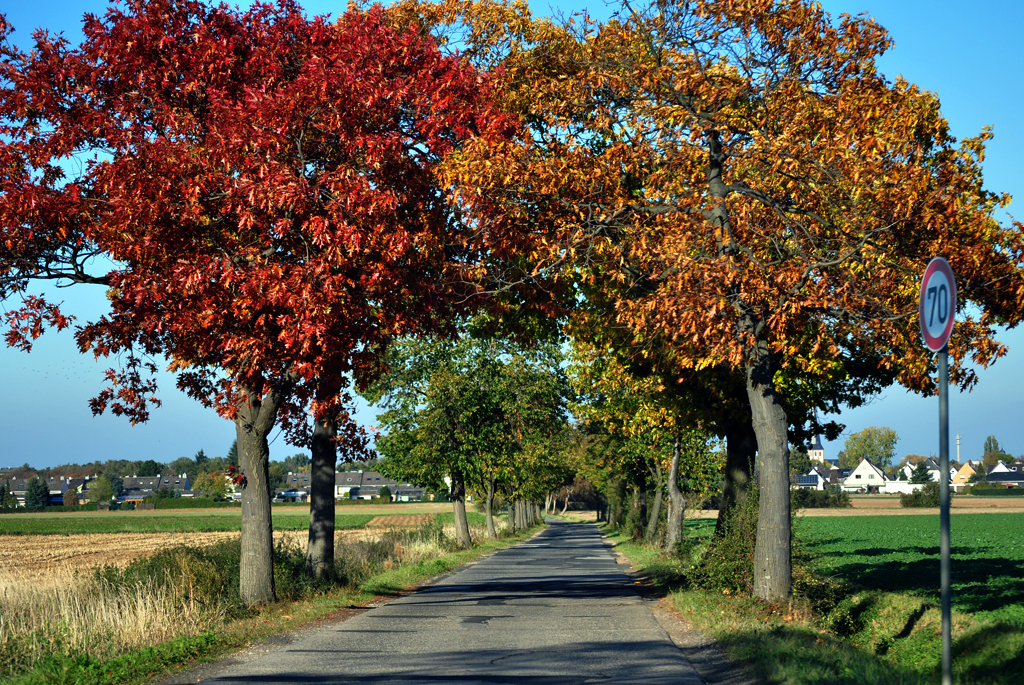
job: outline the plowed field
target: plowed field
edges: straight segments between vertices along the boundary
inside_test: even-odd
[[[367,527],[372,528],[381,528],[412,527],[425,525],[430,522],[433,516],[428,514],[421,514],[417,515],[399,515],[377,516],[367,523]]]

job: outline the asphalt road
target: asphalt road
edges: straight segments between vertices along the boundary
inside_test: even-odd
[[[617,563],[594,524],[555,522],[535,538],[486,558],[426,588],[351,619],[305,635],[301,640],[229,669],[203,682],[208,684],[379,683],[651,683],[698,684],[703,682],[636,592],[632,580]]]

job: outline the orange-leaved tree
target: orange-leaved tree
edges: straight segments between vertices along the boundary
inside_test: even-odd
[[[933,359],[917,339],[917,285],[925,264],[937,254],[948,258],[956,275],[961,304],[950,347],[953,380],[968,388],[975,379],[965,361],[987,365],[1006,352],[995,338],[995,326],[1019,324],[1024,281],[1020,225],[1000,226],[993,213],[1008,200],[984,190],[980,165],[988,132],[959,142],[951,135],[936,96],[902,80],[888,81],[876,71],[875,59],[891,44],[886,31],[869,19],[844,16],[836,23],[813,2],[763,0],[741,3],[701,0],[630,7],[602,26],[581,18],[562,26],[513,24],[504,48],[493,32],[474,33],[505,53],[501,101],[528,121],[531,133],[513,142],[472,144],[445,167],[470,212],[521,226],[525,277],[616,279],[615,324],[629,329],[637,341],[660,338],[680,371],[725,367],[741,372],[757,438],[761,496],[755,555],[755,594],[767,600],[783,599],[791,593],[789,496],[786,393],[799,393],[801,384],[842,374],[846,360],[872,359],[878,371],[917,391],[932,392]],[[482,25],[490,27],[496,3],[446,3],[487,13]]]

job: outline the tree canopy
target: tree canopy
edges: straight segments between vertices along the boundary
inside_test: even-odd
[[[638,341],[664,341],[679,372],[723,366],[743,375],[757,439],[762,485],[758,528],[755,593],[776,600],[790,593],[786,397],[799,396],[801,379],[829,380],[846,376],[848,361],[874,360],[869,378],[896,380],[922,393],[934,390],[933,360],[917,338],[918,277],[928,260],[940,253],[951,262],[962,298],[950,346],[953,381],[969,387],[975,378],[965,361],[987,365],[1006,351],[994,338],[996,324],[1016,325],[1021,319],[1024,243],[1018,225],[1001,226],[992,214],[1009,199],[983,189],[980,165],[989,131],[958,142],[951,134],[936,96],[902,80],[889,81],[878,72],[875,61],[892,43],[883,28],[866,17],[845,17],[837,23],[815,3],[762,0],[741,4],[702,1],[631,6],[603,25],[582,17],[563,25],[531,20],[523,5],[488,2],[442,2],[434,15],[440,23],[466,20],[482,54],[506,66],[499,84],[505,105],[523,114],[531,132],[510,143],[474,145],[445,165],[465,204],[480,215],[528,227],[521,242],[532,257],[520,278],[576,278],[600,265],[615,288],[615,324],[630,330]]]
[[[867,460],[882,470],[891,465],[896,453],[895,448],[899,438],[895,431],[887,427],[877,427],[871,426],[851,435],[844,443],[844,448],[839,456],[841,468],[853,468],[862,460]]]
[[[25,500],[25,507],[32,511],[42,511],[49,505],[50,499],[50,494],[48,486],[44,480],[37,476],[28,480],[26,484]]]
[[[547,481],[554,468],[552,443],[565,427],[568,388],[559,366],[560,354],[554,346],[523,347],[506,341],[467,337],[459,341],[407,339],[393,345],[386,360],[389,372],[370,386],[364,396],[382,410],[378,417],[381,432],[375,443],[383,458],[379,469],[393,478],[412,481],[434,490],[449,490],[456,507],[457,525],[461,525],[458,506],[468,487],[489,502],[498,486],[514,497],[525,491],[535,499],[556,486]],[[468,528],[460,544],[467,544]]]

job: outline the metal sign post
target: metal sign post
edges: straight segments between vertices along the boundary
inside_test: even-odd
[[[942,685],[952,685],[951,626],[950,527],[948,389],[948,352],[947,343],[951,333],[956,309],[956,288],[954,275],[948,262],[942,258],[934,258],[928,265],[923,276],[920,291],[919,320],[924,341],[929,349],[938,353],[939,387],[940,509],[940,561],[942,656]]]

